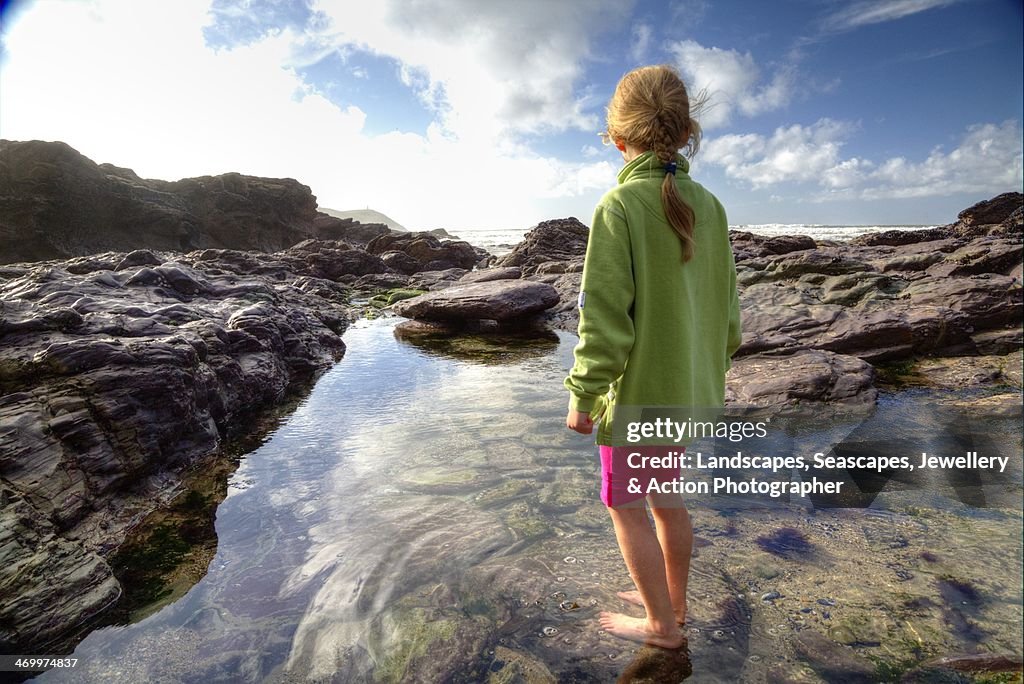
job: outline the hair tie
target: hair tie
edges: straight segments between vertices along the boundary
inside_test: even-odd
[[[675,175],[677,168],[677,163],[674,161],[666,163],[663,167],[667,174]]]

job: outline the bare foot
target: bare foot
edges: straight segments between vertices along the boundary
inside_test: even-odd
[[[685,638],[678,629],[666,634],[655,632],[650,626],[646,618],[636,618],[617,613],[601,612],[599,618],[601,626],[604,630],[621,638],[668,649],[676,649],[683,645]]]
[[[631,590],[629,591],[625,591],[617,592],[617,596],[626,602],[642,607],[644,606],[641,596],[638,590]],[[675,612],[677,624],[682,625],[685,623],[685,615],[686,611],[684,606],[684,610]]]

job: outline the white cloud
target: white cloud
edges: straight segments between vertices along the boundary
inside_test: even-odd
[[[1002,192],[1020,188],[1024,180],[1021,125],[1015,120],[999,124],[977,124],[969,127],[957,147],[947,153],[937,146],[924,161],[914,162],[902,157],[894,157],[879,163],[858,157],[842,158],[841,151],[846,139],[855,127],[847,123],[822,119],[812,125],[780,127],[770,136],[755,134],[730,134],[706,140],[701,155],[703,163],[722,167],[728,177],[746,182],[755,189],[790,183],[813,184],[820,188],[817,200],[857,197],[870,200],[948,195],[953,193]]]
[[[956,192],[1000,192],[1020,189],[1024,181],[1024,153],[1022,149],[1022,130],[1019,122],[1010,120],[1001,124],[985,123],[970,126],[958,146],[947,153],[940,147],[935,148],[923,162],[915,163],[900,157],[887,160],[870,175],[872,185],[864,189],[862,195],[865,199],[920,197]]]
[[[540,3],[530,12],[507,11],[519,21],[503,24],[498,4],[485,3],[492,16],[474,18],[471,4],[385,6],[375,2],[338,4],[334,17],[360,44],[347,47],[344,36],[302,36],[289,29],[269,33],[244,45],[213,50],[204,43],[202,29],[210,20],[208,0],[94,0],[88,3],[41,2],[28,7],[4,31],[4,59],[0,66],[0,135],[12,139],[63,140],[94,160],[134,168],[141,176],[169,179],[231,171],[263,176],[295,178],[310,186],[322,206],[342,208],[373,206],[412,228],[525,227],[551,215],[552,207],[588,205],[615,181],[608,164],[584,165],[537,154],[521,145],[510,132],[597,125],[572,91],[589,46],[587,34],[600,12],[571,3],[547,13]],[[301,80],[296,67],[319,49],[366,49],[398,59],[406,79],[439,114],[424,134],[396,131],[379,136],[365,132],[366,113],[356,106],[338,106]]]
[[[709,8],[709,4],[707,0],[673,0],[669,5],[669,13],[672,25],[682,24],[690,27],[694,27],[702,21]]]
[[[755,134],[730,134],[706,140],[701,155],[705,163],[722,166],[730,177],[748,181],[755,189],[789,181],[803,182],[817,179],[838,164],[842,137],[849,129],[850,125],[828,119],[823,119],[811,126],[795,125],[777,128],[770,138]]]
[[[703,128],[710,129],[726,125],[737,111],[746,116],[752,116],[784,107],[790,101],[793,92],[794,74],[792,67],[780,68],[768,83],[760,83],[760,71],[751,54],[714,47],[705,47],[692,40],[675,42],[669,47],[692,95],[704,91],[710,96],[709,106],[701,113],[699,120]]]
[[[891,21],[927,10],[952,4],[960,0],[866,0],[847,5],[838,11],[827,16],[821,23],[824,30],[832,32],[837,32],[849,30],[872,24]]]
[[[638,23],[633,25],[631,33],[630,58],[635,63],[642,63],[646,58],[651,42],[653,35],[653,31],[650,25],[643,23]]]
[[[423,80],[410,82],[438,112],[444,128],[461,139],[489,145],[511,134],[570,130],[597,130],[600,124],[596,116],[587,111],[586,102],[573,91],[583,74],[583,61],[591,57],[590,43],[601,31],[628,16],[628,5],[610,0],[586,3],[551,3],[544,0],[522,0],[513,3],[454,0],[408,3],[398,1],[353,3],[346,0],[320,0],[313,6],[333,23],[324,38],[340,45],[350,45],[399,60],[405,67],[420,72]]]

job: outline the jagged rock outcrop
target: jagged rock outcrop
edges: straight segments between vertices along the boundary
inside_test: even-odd
[[[378,223],[362,223],[350,218],[339,218],[320,212],[313,221],[314,237],[324,240],[340,240],[351,244],[365,247],[366,244],[378,236],[392,232],[388,226]]]
[[[1019,344],[1023,302],[1020,278],[1022,232],[1019,208],[1024,198],[1018,193],[1009,193],[961,212],[960,222],[945,227],[915,231],[891,231],[862,236],[848,242],[815,241],[803,236],[768,237],[732,232],[743,311],[744,342],[737,355],[761,353],[788,354],[813,348],[851,355],[870,362],[896,360],[916,355],[1006,354]],[[574,302],[580,279],[572,273],[551,279],[563,301],[550,312],[554,325],[572,331],[578,322]]]
[[[735,231],[731,233],[737,266],[745,338],[729,377],[732,399],[766,406],[809,400],[801,387],[813,387],[814,401],[829,403],[874,400],[869,364],[922,356],[1005,355],[1021,347],[1022,293],[1022,194],[1009,192],[962,211],[957,223],[931,229],[872,233],[846,242],[818,241],[806,236],[764,236]],[[574,226],[572,248],[558,252],[558,246],[569,243],[564,223],[547,222],[536,227],[513,252],[496,263],[522,265],[528,279],[553,285],[561,298],[544,316],[553,327],[575,332],[578,322],[576,301],[581,279],[576,267],[586,250],[585,236]]]
[[[480,253],[466,241],[441,239],[429,233],[423,232],[391,233],[378,236],[365,245],[368,252],[375,255],[388,256],[388,264],[394,264],[395,270],[408,274],[420,271],[439,271],[454,268],[471,269],[487,255]],[[404,254],[406,257],[397,257],[394,253]]]
[[[382,226],[366,226],[320,213],[310,188],[292,179],[265,178],[232,173],[170,181],[141,178],[131,170],[109,164],[97,164],[63,142],[1,140],[0,145],[0,263],[61,259],[109,251],[125,251],[139,248],[182,251],[211,248],[276,252],[309,238],[343,239],[359,245],[389,229]]]
[[[209,249],[182,254],[149,250],[101,253],[64,261],[0,266],[0,521],[0,582],[5,598],[0,604],[0,642],[26,653],[107,607],[120,596],[120,587],[105,559],[138,516],[168,497],[181,473],[217,450],[225,437],[245,425],[255,411],[279,401],[289,388],[309,381],[340,358],[345,348],[340,336],[350,320],[348,280],[387,270],[377,257],[340,242],[308,240],[276,254]]]
[[[573,217],[541,222],[527,233],[522,241],[509,253],[497,259],[494,265],[498,267],[520,267],[524,275],[531,275],[538,272],[544,264],[551,262],[559,263],[559,272],[565,272],[569,268],[560,262],[578,262],[577,270],[582,267],[582,261],[585,254],[589,228]]]

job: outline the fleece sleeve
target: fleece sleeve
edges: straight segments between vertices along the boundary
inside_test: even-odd
[[[624,213],[619,206],[601,203],[595,210],[587,246],[579,298],[579,341],[574,351],[574,364],[563,385],[571,392],[569,408],[584,412],[592,412],[598,399],[608,393],[611,384],[622,375],[634,341],[634,324],[632,313],[635,292],[630,241]]]

